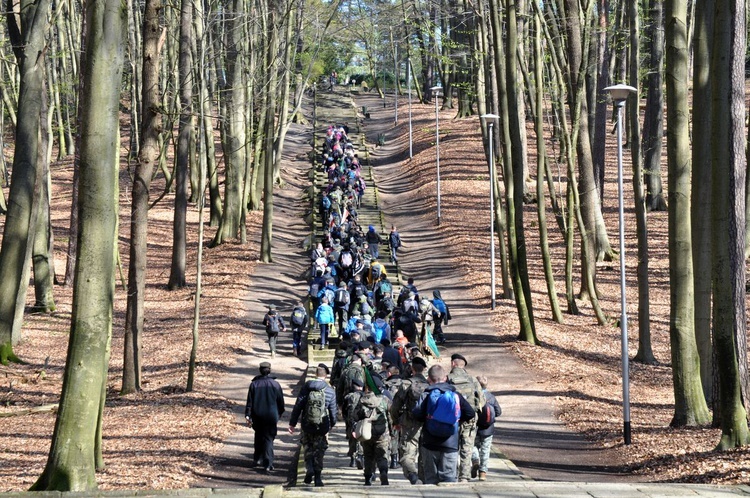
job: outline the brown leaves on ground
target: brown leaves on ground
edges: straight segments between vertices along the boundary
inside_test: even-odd
[[[666,212],[648,213],[650,253],[649,269],[652,348],[658,365],[645,365],[631,361],[638,350],[637,239],[628,150],[625,151],[625,217],[627,304],[629,323],[630,389],[632,445],[623,445],[623,426],[621,360],[619,261],[597,263],[597,282],[601,305],[612,325],[598,326],[589,300],[577,300],[580,316],[566,314],[564,267],[565,244],[551,211],[548,190],[545,184],[548,232],[557,294],[565,323],[557,324],[552,319],[541,260],[537,203],[524,205],[524,220],[535,322],[540,347],[517,341],[519,327],[515,303],[502,299],[499,245],[496,251],[498,305],[493,317],[502,346],[512,348],[525,364],[541,373],[544,388],[554,395],[559,417],[576,431],[624,456],[628,470],[642,476],[643,480],[714,483],[745,483],[750,471],[750,449],[714,452],[721,430],[713,428],[670,429],[674,406],[669,339],[669,292]],[[441,227],[437,228],[468,281],[478,305],[490,308],[490,228],[488,167],[482,145],[479,117],[455,119],[455,110],[440,111]],[[415,193],[434,213],[436,206],[435,114],[433,105],[414,105],[412,112],[416,156],[407,164],[420,186]],[[607,139],[607,156],[603,210],[611,246],[618,247],[616,139],[610,135]],[[555,160],[560,151],[547,136],[546,144],[558,194],[564,204],[566,165]],[[529,192],[536,195],[536,133],[529,123]],[[577,244],[574,266],[574,292],[580,292],[580,250]],[[391,134],[408,148],[407,120],[401,121],[402,132]],[[664,165],[664,189],[667,184]]]
[[[194,392],[185,393],[188,363],[191,346],[196,273],[198,219],[196,206],[190,205],[188,214],[187,288],[171,291],[165,287],[170,273],[173,195],[169,194],[150,210],[146,302],[146,319],[143,344],[143,392],[120,397],[126,291],[118,274],[113,330],[112,353],[108,379],[108,398],[104,416],[104,459],[106,468],[96,476],[101,489],[149,489],[185,488],[209,467],[223,440],[236,429],[233,403],[211,391],[211,387],[225,374],[237,356],[251,350],[251,332],[245,317],[243,299],[258,253],[260,212],[248,215],[248,245],[232,242],[204,251],[199,344]],[[72,288],[54,287],[57,311],[48,315],[32,314],[26,316],[22,342],[14,350],[27,364],[0,367],[0,412],[7,414],[37,406],[56,403],[60,393],[70,324]],[[47,458],[55,419],[53,410],[40,413],[0,418],[0,491],[26,490],[41,473]],[[72,176],[71,161],[52,164],[53,184],[53,222],[55,239],[55,264],[58,276],[64,271]],[[119,251],[125,275],[128,266],[130,200],[129,177],[123,170],[121,181]],[[158,177],[152,185],[152,199],[156,198],[164,187],[163,177]],[[205,245],[209,243],[216,229],[206,226]],[[29,289],[27,304],[33,304],[33,288]]]

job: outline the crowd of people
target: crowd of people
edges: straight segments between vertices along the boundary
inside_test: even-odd
[[[316,367],[315,378],[305,383],[294,404],[288,430],[292,435],[299,423],[305,464],[304,483],[323,487],[322,474],[330,430],[342,419],[348,443],[349,466],[363,470],[364,484],[370,486],[377,477],[382,485],[389,484],[388,471],[400,467],[411,484],[485,480],[495,418],[501,414],[500,406],[487,388],[487,378],[468,374],[466,357],[454,352],[449,371],[437,362],[440,354],[437,344],[445,343],[444,327],[452,316],[438,289],[432,292],[433,300],[421,297],[413,279],[395,283],[401,287],[397,294],[380,257],[380,246],[387,242],[391,264],[397,262],[401,239],[395,225],[384,239],[372,225],[365,231],[357,221],[365,186],[358,157],[344,126],[331,126],[326,134],[320,167],[327,173],[328,185],[320,191],[319,210],[322,238],[311,251],[311,278],[308,290],[308,306],[297,302],[289,317],[294,355],[301,355],[302,335],[309,330],[320,330],[320,349],[336,346],[332,367],[322,363]],[[282,390],[271,374],[271,364],[264,361],[249,390],[246,408],[247,423],[256,431],[253,465],[273,471],[273,444],[277,423],[284,410]],[[276,354],[276,339],[288,327],[272,304],[263,320],[273,358]]]

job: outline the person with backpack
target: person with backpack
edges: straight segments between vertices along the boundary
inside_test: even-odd
[[[355,464],[361,471],[364,467],[364,459],[361,445],[353,433],[356,422],[356,409],[363,394],[364,384],[364,380],[356,378],[352,380],[352,391],[345,396],[342,407],[342,412],[346,425],[346,436],[348,443],[348,452],[347,454],[350,458],[349,466],[354,468]]]
[[[307,328],[308,322],[308,315],[302,302],[298,302],[292,310],[289,320],[292,331],[293,355],[298,357],[301,353],[301,344],[302,332]]]
[[[369,252],[373,260],[379,259],[379,246],[382,242],[382,239],[375,229],[374,225],[369,225],[367,234],[366,234],[365,238],[369,246]]]
[[[245,418],[249,427],[255,431],[253,461],[252,466],[263,466],[266,472],[274,471],[274,457],[273,444],[277,434],[277,427],[278,421],[285,410],[284,398],[282,388],[271,374],[271,363],[262,361],[259,366],[259,375],[253,378],[249,387],[245,411]]]
[[[472,467],[471,474],[472,478],[478,476],[479,481],[485,481],[488,469],[488,465],[493,437],[495,420],[502,414],[502,410],[494,395],[488,389],[488,383],[486,375],[476,376],[476,378],[482,388],[486,401],[482,409],[478,414],[477,419],[477,432],[472,457]]]
[[[334,294],[334,312],[337,319],[338,329],[342,334],[348,321],[348,313],[350,305],[350,295],[345,281],[341,280]]]
[[[381,273],[378,281],[373,284],[373,291],[376,307],[380,301],[386,294],[391,295],[393,291],[393,286],[385,273]],[[395,309],[395,302],[394,307]]]
[[[445,344],[445,338],[442,326],[445,325],[447,326],[450,319],[452,319],[448,305],[443,301],[439,290],[435,290],[433,293],[433,299],[431,303],[433,307],[434,328],[433,331],[438,344]]]
[[[314,480],[316,488],[323,486],[322,475],[325,451],[328,447],[327,435],[337,422],[337,407],[334,389],[325,381],[329,371],[327,365],[320,363],[316,369],[316,378],[307,382],[303,387],[295,403],[291,416],[288,430],[293,436],[297,423],[301,420],[302,433],[300,442],[304,457],[306,472],[304,479],[304,484],[311,484]]]
[[[423,423],[420,449],[424,470],[424,484],[437,484],[441,482],[457,482],[457,477],[459,450],[459,424],[475,420],[476,413],[469,402],[447,382],[447,376],[442,366],[434,364],[428,371],[428,386],[423,393],[418,404],[412,411],[413,418]]]
[[[427,365],[423,358],[415,358],[410,365],[411,375],[401,381],[393,397],[393,402],[391,406],[391,415],[393,422],[399,433],[399,443],[398,447],[399,461],[404,475],[412,485],[417,484],[419,477],[419,442],[422,429],[422,423],[415,419],[412,412],[419,402],[424,391],[429,385],[424,373]]]
[[[371,259],[370,263],[368,277],[368,284],[373,291],[375,291],[377,286],[380,282],[383,277],[387,275],[385,267],[375,259]]]
[[[315,322],[319,325],[320,333],[320,351],[326,348],[329,333],[331,325],[334,323],[334,314],[333,309],[329,304],[328,297],[322,297],[321,302],[315,313]]]
[[[397,251],[401,246],[401,240],[400,235],[396,229],[395,225],[391,225],[391,231],[389,234],[389,242],[391,258],[391,263],[396,264],[398,260],[397,259]]]
[[[486,402],[483,390],[477,379],[468,374],[465,369],[468,364],[467,360],[460,354],[456,353],[451,356],[451,371],[448,377],[448,382],[469,402],[476,414],[480,413]],[[459,481],[469,482],[472,466],[472,454],[475,442],[477,427],[475,418],[461,422],[459,429]]]
[[[355,256],[351,249],[349,244],[347,242],[339,254],[337,262],[340,270],[340,277],[342,281],[347,281],[351,279],[356,265]]]
[[[375,320],[372,325],[374,342],[379,343],[385,338],[391,338],[391,330],[390,326],[385,318],[387,316],[382,312],[378,312]]]
[[[349,363],[344,368],[336,386],[336,400],[339,405],[343,405],[343,402],[346,395],[353,391],[353,380],[358,379],[364,382],[365,375],[364,372],[363,359],[361,354],[353,353],[349,359]]]
[[[323,275],[325,270],[319,268],[316,272],[315,276],[312,280],[309,287],[308,294],[312,307],[313,314],[317,309],[319,305],[320,301],[318,296],[321,290],[325,287],[326,283],[326,279]]]
[[[382,394],[386,389],[378,375],[372,376],[373,383],[365,382],[364,391],[355,409],[355,422],[363,421],[371,426],[369,434],[361,435],[359,439],[364,459],[364,472],[365,486],[371,486],[376,468],[379,472],[380,485],[389,485],[388,472],[388,460],[390,444],[390,435],[391,423],[389,410],[390,402],[388,398]]]
[[[276,345],[279,333],[286,331],[286,327],[282,318],[276,311],[275,305],[271,304],[268,306],[268,310],[263,319],[262,324],[265,328],[267,335],[272,359],[276,356]]]

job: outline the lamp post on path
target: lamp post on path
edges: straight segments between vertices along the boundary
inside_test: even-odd
[[[626,303],[625,258],[624,231],[623,182],[622,110],[630,93],[637,93],[637,89],[629,85],[619,84],[603,89],[608,92],[617,108],[617,138],[618,160],[618,189],[619,211],[619,235],[620,269],[621,307],[621,318],[620,322],[621,330],[622,383],[623,387],[623,428],[624,444],[631,445],[631,427],[629,393],[629,369],[627,316]]]
[[[496,292],[495,288],[496,284],[495,259],[494,212],[494,189],[495,185],[494,160],[494,123],[499,120],[499,116],[494,114],[485,114],[480,117],[483,123],[489,126],[488,130],[489,146],[489,164],[490,186],[490,216],[491,220],[490,227],[490,238],[491,256],[490,260],[491,270],[491,309],[496,309]]]
[[[439,116],[438,97],[442,94],[443,88],[439,86],[435,86],[430,88],[431,91],[435,100],[435,115],[436,137],[436,166],[437,188],[437,224],[440,225],[441,217],[441,190],[440,167],[440,155],[439,132]]]

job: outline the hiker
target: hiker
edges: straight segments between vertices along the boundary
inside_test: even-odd
[[[475,416],[475,411],[467,400],[457,393],[452,385],[447,383],[447,376],[442,366],[434,364],[428,371],[428,386],[422,395],[418,404],[412,411],[414,419],[423,422],[420,452],[424,468],[424,484],[437,484],[441,482],[457,482],[459,435],[458,426],[460,422],[472,421]]]
[[[364,375],[363,359],[360,354],[355,353],[349,358],[349,362],[343,369],[338,380],[336,387],[336,399],[338,404],[343,405],[344,399],[346,395],[353,391],[353,380],[358,379],[364,381],[365,373]]]
[[[353,434],[360,442],[364,459],[364,470],[365,486],[371,486],[376,467],[379,472],[380,485],[388,485],[388,459],[390,444],[390,435],[391,423],[389,411],[390,401],[383,393],[386,389],[379,376],[375,375],[372,379],[372,383],[368,381],[364,383],[364,393],[360,398],[355,410],[355,421],[370,425],[369,433]]]
[[[286,331],[286,327],[282,318],[276,311],[275,305],[271,304],[268,307],[268,311],[265,315],[262,322],[268,337],[268,342],[272,358],[276,357],[276,345],[279,333]]]
[[[341,279],[339,286],[334,295],[334,312],[337,319],[338,326],[338,330],[343,333],[348,322],[348,313],[350,305],[350,294],[345,281]]]
[[[374,225],[369,225],[367,234],[366,235],[366,240],[369,245],[369,252],[373,260],[379,259],[379,246],[382,242],[382,238],[376,231]]]
[[[302,302],[300,301],[293,309],[289,319],[292,330],[293,356],[299,356],[301,353],[301,339],[303,330],[307,329],[308,323],[308,315]]]
[[[489,391],[487,377],[482,375],[476,377],[483,391],[486,402],[484,406],[477,416],[477,432],[472,457],[472,463],[471,478],[478,477],[479,481],[485,481],[488,469],[488,465],[492,443],[494,430],[494,423],[497,417],[501,416],[502,410],[494,395]]]
[[[281,387],[271,374],[271,364],[265,361],[260,363],[259,368],[260,375],[253,378],[249,387],[245,411],[245,417],[248,426],[255,431],[253,461],[251,466],[262,466],[267,473],[274,470],[274,459],[273,444],[277,434],[277,424],[280,417],[285,411],[283,391]]]
[[[346,424],[346,436],[348,443],[348,450],[347,454],[350,458],[349,466],[354,468],[355,464],[360,471],[364,468],[364,460],[361,445],[353,433],[356,422],[356,414],[355,410],[363,394],[364,380],[359,378],[354,378],[352,381],[352,390],[344,397],[342,409],[343,416]]]
[[[391,263],[396,264],[398,260],[397,259],[397,251],[401,246],[401,240],[400,235],[396,229],[395,225],[391,225],[391,231],[389,234],[389,242],[391,258]]]
[[[468,364],[467,360],[460,353],[454,353],[451,357],[451,370],[448,376],[448,381],[469,403],[477,414],[480,413],[485,404],[485,399],[482,388],[477,379],[469,375],[465,369]],[[459,429],[459,471],[458,475],[459,481],[465,482],[469,481],[472,465],[472,454],[474,447],[477,427],[475,418],[461,422]]]
[[[322,476],[324,455],[328,445],[327,434],[335,425],[337,421],[337,408],[334,390],[326,381],[329,370],[327,366],[321,363],[316,369],[316,378],[307,382],[302,388],[293,408],[288,430],[290,434],[294,434],[295,427],[301,418],[302,433],[300,442],[303,452],[306,471],[304,479],[304,484],[310,484],[314,481],[316,487],[323,486]]]
[[[315,275],[310,284],[308,292],[312,308],[310,309],[314,313],[317,309],[320,302],[318,296],[321,290],[325,287],[326,283],[325,277],[323,276],[324,272],[324,269],[317,269]]]
[[[433,299],[431,303],[433,307],[434,328],[433,331],[438,344],[442,344],[446,343],[442,326],[447,325],[451,317],[450,311],[448,305],[443,301],[439,290],[435,290],[433,293]]]
[[[413,484],[417,484],[419,477],[419,442],[422,429],[422,424],[414,418],[412,412],[419,402],[422,394],[428,386],[428,382],[424,375],[424,371],[427,366],[423,358],[415,358],[410,365],[411,376],[407,379],[403,379],[395,392],[391,412],[392,419],[399,432],[399,462],[405,477]]]
[[[384,338],[391,338],[391,328],[386,319],[385,319],[387,315],[383,312],[378,312],[374,321],[372,325],[373,329],[373,336],[376,343],[380,343]]]
[[[384,381],[392,400],[399,390],[404,380],[401,376],[401,371],[398,365],[391,365],[386,362],[387,368],[383,370],[385,377]],[[390,468],[395,469],[399,464],[398,450],[399,436],[399,429],[394,423],[391,428],[390,457]],[[382,353],[383,346],[377,343],[375,347],[376,353],[379,348]]]
[[[334,322],[334,315],[333,308],[328,304],[329,302],[327,297],[321,297],[321,302],[315,313],[315,320],[320,329],[320,350],[325,349],[327,344],[328,336],[331,326]]]
[[[408,341],[416,344],[418,341],[418,331],[417,324],[421,322],[421,318],[415,313],[411,311],[407,312],[403,312],[399,310],[395,310],[393,314],[393,327],[397,330],[402,330],[404,335]]]

